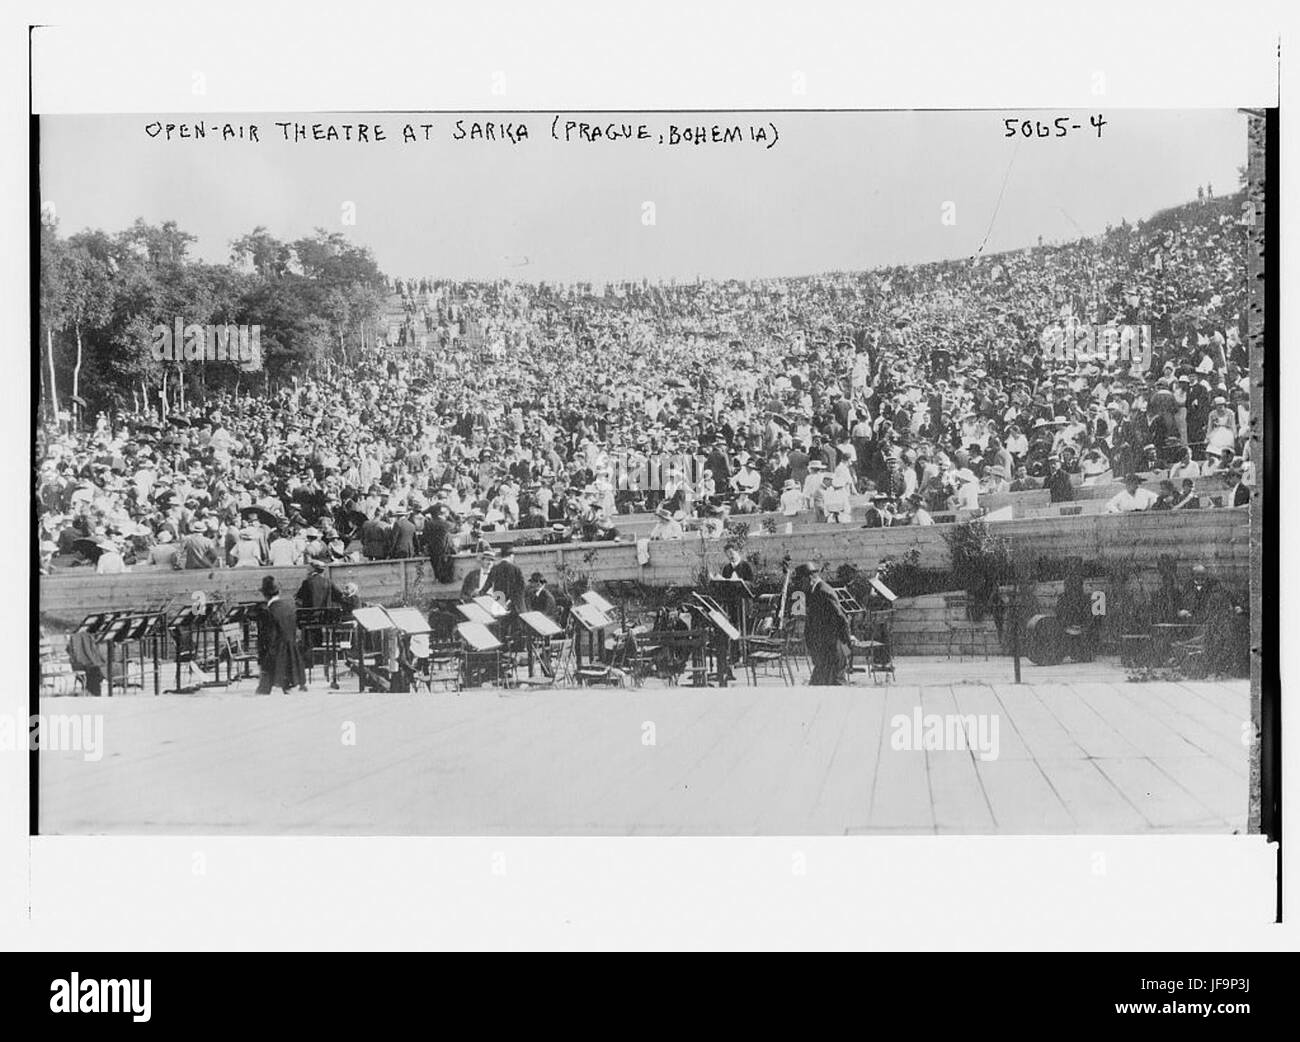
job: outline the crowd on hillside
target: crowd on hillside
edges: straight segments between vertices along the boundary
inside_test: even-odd
[[[1193,505],[1197,480],[1216,472],[1253,485],[1246,344],[1246,240],[1237,197],[1202,200],[1090,239],[968,260],[798,278],[597,287],[411,279],[393,283],[391,328],[357,365],[327,367],[267,391],[214,396],[181,409],[103,416],[83,430],[49,426],[38,431],[37,532],[43,569],[90,563],[99,569],[247,567],[423,555],[440,565],[493,530],[518,529],[558,542],[617,538],[620,514],[656,511],[654,538],[673,538],[698,518],[717,529],[728,515],[768,511],[857,524],[928,524],[936,512],[978,511],[980,494],[1046,488],[1059,500],[1079,483],[1116,483],[1110,509],[1181,509]],[[1150,326],[1149,357],[1069,357],[1045,347],[1044,331],[1066,324]],[[1126,477],[1166,481],[1158,496]]]

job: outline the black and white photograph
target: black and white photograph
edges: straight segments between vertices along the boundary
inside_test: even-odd
[[[1285,355],[1290,90],[1281,10],[1110,3],[1067,17],[1021,4],[895,9],[882,5],[523,5],[476,11],[398,2],[383,10],[244,4],[216,13],[123,3],[120,18],[74,1],[65,11],[20,17],[23,76],[10,75],[16,240],[4,250],[17,299],[0,316],[16,351],[0,481],[26,487],[9,540],[28,552],[28,607],[4,609],[0,654],[28,668],[0,713],[0,822],[11,842],[0,876],[15,945],[60,950],[1255,950],[1286,945],[1283,846],[1283,680],[1292,607],[1281,403],[1297,393]],[[1169,989],[1173,1014],[1250,1002],[1245,967],[1150,963],[1093,983],[1108,1016]],[[135,1017],[168,1023],[164,977],[72,961],[37,981],[51,1016],[129,1000]]]
[[[1251,549],[1261,488],[1260,359],[1267,115],[1260,110],[1108,111],[295,114],[53,117],[40,120],[40,421],[37,431],[42,709],[69,747],[40,764],[41,833],[700,835],[1258,832],[1260,702],[1251,690]]]

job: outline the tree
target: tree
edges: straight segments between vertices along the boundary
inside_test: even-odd
[[[80,378],[84,355],[83,333],[88,328],[99,329],[106,324],[111,314],[113,294],[112,279],[105,263],[96,259],[87,246],[74,235],[61,257],[63,273],[64,301],[63,313],[64,321],[73,331],[76,347],[76,355],[72,380],[72,397],[80,402]]]
[[[259,225],[249,234],[231,242],[231,259],[239,266],[250,266],[261,278],[272,279],[281,278],[287,273],[292,256],[290,248],[285,244],[271,235],[265,227]]]
[[[56,367],[53,336],[55,330],[63,328],[66,319],[63,253],[67,247],[58,239],[57,222],[51,217],[43,214],[40,232],[40,280],[39,291],[40,323],[46,338],[48,369],[48,389],[52,419],[57,421],[59,410]]]

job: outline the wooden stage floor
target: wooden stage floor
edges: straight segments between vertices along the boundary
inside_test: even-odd
[[[40,828],[44,834],[457,835],[663,835],[1244,833],[1248,806],[1248,682],[1131,683],[1112,662],[1042,668],[1026,664],[1021,685],[1012,684],[1010,660],[967,661],[899,659],[899,683],[838,688],[785,687],[774,681],[719,690],[660,687],[388,695],[326,690],[319,680],[309,693],[256,697],[250,684],[192,695],[43,699],[42,714],[103,714],[103,756],[46,750],[40,758]],[[927,728],[927,717],[974,716],[986,741],[978,748],[897,748],[919,719]]]

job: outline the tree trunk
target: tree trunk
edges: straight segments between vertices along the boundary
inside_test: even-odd
[[[83,343],[79,323],[76,323],[74,328],[77,350],[73,376],[72,393],[74,397],[79,396],[79,375],[82,364],[83,356]]]
[[[53,420],[57,423],[59,413],[52,336],[52,331],[47,329],[47,347],[50,376],[50,392]]]
[[[184,369],[178,368],[178,409],[182,412],[185,408],[185,392]]]
[[[162,422],[165,423],[168,415],[167,387],[168,379],[168,369],[163,369],[162,380],[159,395]]]

